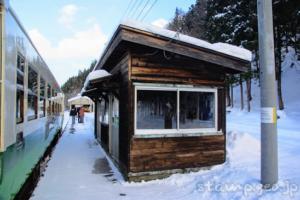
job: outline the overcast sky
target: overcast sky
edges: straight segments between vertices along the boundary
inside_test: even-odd
[[[147,11],[156,0],[60,0],[11,0],[10,4],[15,11],[31,38],[52,71],[59,83],[62,84],[70,77],[78,73],[79,70],[86,68],[90,65],[91,61],[99,58],[107,42],[122,19],[128,18],[135,19],[139,16],[139,20],[144,17],[144,22],[154,24],[159,26],[163,26],[174,16],[175,8],[178,7],[187,10],[196,0],[157,0],[147,16]]]

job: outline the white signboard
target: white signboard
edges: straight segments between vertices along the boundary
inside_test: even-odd
[[[272,107],[265,107],[261,108],[261,122],[264,123],[276,123],[277,119],[276,108]]]

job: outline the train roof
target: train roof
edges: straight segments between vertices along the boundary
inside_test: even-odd
[[[37,49],[35,45],[31,39],[29,35],[22,24],[18,17],[11,6],[9,5],[8,0],[0,0],[0,2],[1,4],[6,6],[7,7],[7,11],[10,12],[10,13],[17,23],[19,27],[27,38],[33,48],[42,62],[44,67],[44,72],[48,74],[46,75],[50,75],[47,78],[48,80],[49,78],[52,83],[52,87],[53,86],[61,92],[61,90],[60,86],[57,81],[53,74],[49,68],[47,64]]]

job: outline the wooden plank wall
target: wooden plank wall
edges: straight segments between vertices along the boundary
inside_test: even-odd
[[[162,51],[158,51],[157,55],[151,56],[134,54],[132,57],[131,74],[131,80],[136,81],[152,82],[169,83],[186,84],[201,85],[223,85],[224,83],[225,74],[221,72],[220,67],[210,64],[191,59],[186,58],[182,56],[177,56],[169,60],[164,56]]]
[[[186,137],[168,138],[158,138],[138,139],[136,138],[131,140],[130,165],[130,172],[140,172],[160,170],[178,169],[209,166],[217,164],[223,163],[225,157],[224,134],[219,136]]]
[[[130,172],[140,172],[175,169],[189,168],[209,166],[225,162],[225,134],[213,136],[157,138],[133,138],[134,131],[133,127],[134,123],[134,110],[132,106],[130,109],[130,122],[129,134],[131,134],[130,147],[130,160],[129,164]],[[168,60],[163,52],[159,52],[154,55],[150,56],[137,53],[132,55],[130,71],[131,69],[130,77],[131,81],[157,83],[186,84],[202,86],[211,86],[218,87],[218,99],[219,103],[218,112],[218,130],[225,130],[225,95],[224,91],[225,79],[225,74],[221,71],[219,67],[211,64],[176,56]],[[131,96],[134,96],[133,88],[129,88]],[[133,99],[129,100],[133,103]]]

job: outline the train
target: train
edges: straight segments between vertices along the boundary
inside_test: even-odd
[[[0,134],[0,200],[5,200],[16,199],[26,183],[45,155],[45,153],[54,140],[60,133],[62,128],[64,115],[64,95],[57,81],[35,46],[15,13],[9,4],[9,0],[0,0],[0,32],[1,36],[0,43]]]

